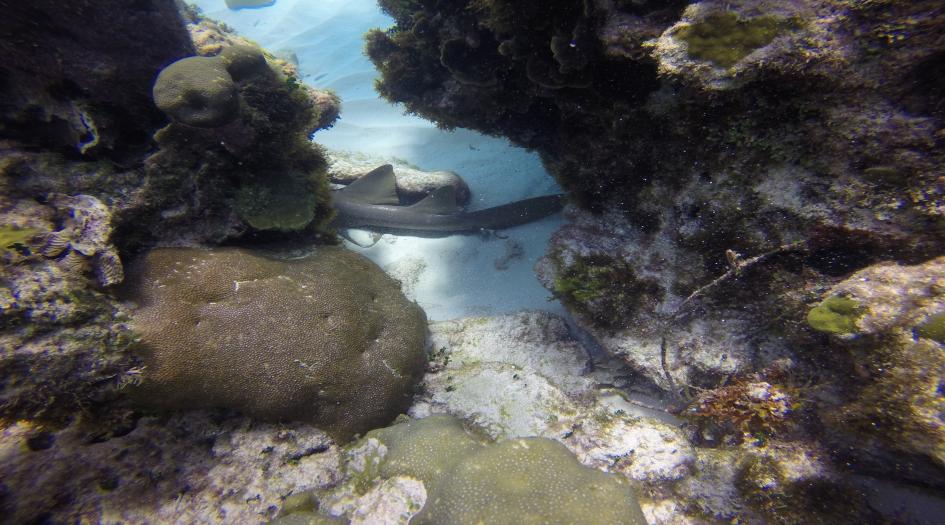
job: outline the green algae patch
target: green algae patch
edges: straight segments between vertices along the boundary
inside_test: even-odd
[[[915,334],[920,337],[936,341],[937,342],[945,344],[945,312],[932,316],[915,328]]]
[[[688,54],[695,58],[708,61],[725,68],[731,67],[755,50],[765,46],[782,34],[799,26],[795,19],[772,16],[765,16],[743,19],[731,12],[710,14],[703,20],[679,30],[677,37],[688,44]]]
[[[0,228],[0,255],[14,249],[18,246],[28,246],[31,239],[38,235],[40,231],[33,228],[19,228],[11,226],[3,225]]]
[[[816,330],[833,334],[851,334],[857,331],[856,322],[863,313],[864,309],[861,305],[849,297],[839,296],[833,296],[826,299],[808,313],[807,320],[808,324]]]
[[[240,217],[255,230],[295,231],[303,229],[313,221],[319,201],[317,197],[317,184],[313,181],[307,185],[306,181],[295,180],[290,176],[285,176],[280,180],[244,184],[238,192],[235,203],[235,208]]]
[[[592,254],[587,256],[577,256],[568,266],[557,260],[558,269],[554,282],[553,292],[566,306],[587,316],[600,326],[618,328],[626,325],[637,310],[645,304],[660,300],[663,295],[662,289],[657,282],[651,279],[638,277],[631,266],[625,261],[602,254]]]

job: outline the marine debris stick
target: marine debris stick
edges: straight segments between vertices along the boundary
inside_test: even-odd
[[[773,255],[807,248],[807,241],[799,241],[783,245],[753,257],[746,259],[732,249],[726,250],[725,254],[730,268],[724,273],[707,284],[698,288],[683,300],[660,324],[660,330],[662,334],[660,342],[660,361],[662,370],[674,398],[680,398],[679,391],[669,370],[667,356],[667,332],[671,323],[680,320],[688,313],[695,302],[726,282],[741,275],[743,271],[765,261]]]

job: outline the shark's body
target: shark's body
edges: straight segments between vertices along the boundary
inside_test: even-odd
[[[341,227],[391,230],[405,232],[444,233],[502,229],[538,220],[561,210],[564,204],[564,195],[551,195],[527,199],[491,208],[469,212],[462,211],[456,206],[454,190],[451,186],[439,188],[418,203],[408,206],[400,206],[396,191],[393,170],[390,165],[384,165],[374,170],[342,189],[334,192],[333,201],[336,212],[335,225]]]

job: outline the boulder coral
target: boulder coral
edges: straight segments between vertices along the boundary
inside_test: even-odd
[[[226,64],[216,58],[195,56],[182,59],[170,64],[159,73],[152,90],[155,104],[173,119],[187,125],[199,127],[216,127],[229,123],[238,117],[239,105],[237,89],[227,69]]]
[[[343,441],[387,422],[408,407],[425,362],[426,321],[421,308],[405,299],[397,283],[364,257],[339,247],[323,247],[301,259],[279,260],[241,249],[153,249],[133,268],[126,292],[139,307],[132,315],[133,330],[140,336],[140,352],[145,372],[136,396],[142,405],[163,409],[228,408],[264,420],[299,420],[313,423]]]
[[[409,521],[416,524],[446,523],[468,525],[479,523],[502,524],[561,524],[574,523],[642,525],[646,522],[627,479],[581,465],[563,444],[547,438],[523,438],[492,442],[479,437],[465,429],[461,421],[448,416],[432,416],[372,431],[349,449],[348,473],[351,481],[363,492],[379,480],[407,477],[423,482],[426,494],[424,507]]]

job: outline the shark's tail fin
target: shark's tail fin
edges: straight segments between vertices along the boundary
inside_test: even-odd
[[[558,212],[564,207],[566,200],[565,195],[559,194],[532,198],[514,202],[482,210],[474,211],[469,214],[476,224],[485,229],[499,229],[532,222],[543,218]]]

